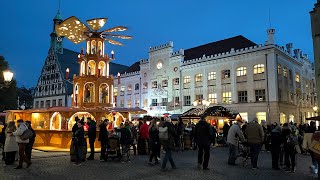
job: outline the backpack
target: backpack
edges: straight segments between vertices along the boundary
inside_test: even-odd
[[[34,135],[34,134],[30,129],[26,129],[20,137],[21,140],[27,140],[33,137]]]
[[[168,127],[159,127],[159,140],[162,141],[167,141],[169,138],[168,131]]]
[[[294,148],[297,144],[298,146],[298,139],[299,139],[297,135],[293,134],[289,134],[287,137],[287,142],[286,140],[288,147]]]

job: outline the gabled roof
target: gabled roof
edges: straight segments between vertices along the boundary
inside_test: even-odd
[[[121,74],[126,72],[127,73],[133,72],[140,71],[140,61],[138,61],[136,62],[126,69],[122,71],[120,71]]]
[[[240,49],[257,45],[257,44],[249,40],[241,35],[237,36],[222,40],[210,43],[196,47],[185,50],[184,53],[185,57],[184,60],[189,60],[201,57],[204,55],[208,56],[220,53],[227,52],[231,50],[231,48],[234,48],[234,50]]]

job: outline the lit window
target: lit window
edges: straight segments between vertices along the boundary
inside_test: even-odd
[[[223,70],[222,73],[222,79],[230,78],[230,70]]]
[[[300,75],[298,74],[296,74],[295,80],[298,84],[300,81]]]
[[[153,81],[152,84],[152,88],[157,88],[157,81]]]
[[[125,91],[125,86],[121,86],[120,91],[123,92]]]
[[[168,85],[168,80],[163,80],[162,83],[162,87],[167,87]]]
[[[195,77],[196,82],[202,82],[202,74],[196,74]]]
[[[265,101],[266,100],[265,89],[258,89],[260,90],[255,90],[255,94],[256,102],[263,101]]]
[[[208,80],[216,80],[216,72],[209,72],[208,75]]]
[[[148,99],[144,99],[143,102],[143,107],[148,107]]]
[[[238,68],[237,69],[237,74],[238,78],[240,76],[246,76],[247,70],[246,72],[246,67],[240,67]]]
[[[198,105],[201,105],[202,103],[203,98],[203,94],[198,94],[200,95],[196,95],[196,98],[195,96],[197,103],[198,101]]]
[[[173,81],[174,86],[175,85],[179,85],[179,78],[174,78]]]
[[[147,89],[148,87],[148,83],[146,81],[143,85],[143,89]]]
[[[264,68],[264,64],[256,64],[258,65],[254,65],[254,74],[259,74],[264,73],[265,69]]]
[[[278,64],[278,74],[280,75],[282,70],[281,66],[282,65]]]
[[[126,90],[131,91],[132,91],[132,85],[128,85],[128,89]]]
[[[288,72],[286,67],[284,67],[283,70],[283,76],[287,78],[288,76]]]
[[[185,76],[184,79],[184,84],[187,84],[191,82],[190,77],[191,76]]]
[[[266,112],[258,112],[257,111],[256,116],[258,120],[258,123],[261,123],[262,120],[267,120],[266,116]]]
[[[131,108],[132,104],[131,100],[128,100],[127,103],[127,107],[130,108]]]
[[[217,104],[217,94],[215,93],[211,94],[208,94],[208,100],[213,104]]]
[[[222,102],[225,103],[231,103],[232,101],[231,96],[231,92],[223,92],[222,97]]]
[[[117,96],[118,94],[118,88],[116,86],[114,89],[114,96]]]

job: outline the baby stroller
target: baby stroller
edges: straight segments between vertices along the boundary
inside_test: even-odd
[[[250,159],[250,147],[248,143],[249,142],[239,142],[238,145],[238,149],[237,160],[241,165],[246,166],[247,164],[247,160]]]
[[[110,137],[109,137],[108,141],[108,145],[106,155],[106,161],[109,158],[111,158],[113,161],[116,157],[120,161],[122,157],[120,149],[120,140],[119,136],[115,135],[114,135]]]

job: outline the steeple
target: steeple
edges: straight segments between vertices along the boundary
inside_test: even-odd
[[[59,37],[56,32],[55,29],[55,27],[61,23],[63,21],[61,17],[60,10],[60,0],[59,3],[59,8],[57,13],[53,20],[54,24],[53,22],[53,30],[51,34],[50,35],[51,39],[50,44],[50,48],[54,48],[56,53],[62,53],[63,48],[62,43],[63,37]]]

